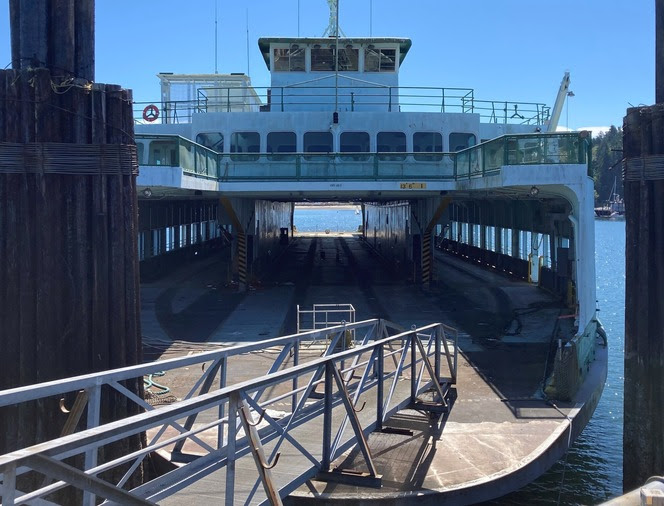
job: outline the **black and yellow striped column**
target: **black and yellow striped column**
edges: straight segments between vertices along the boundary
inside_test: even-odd
[[[237,237],[238,282],[240,292],[241,291],[245,291],[247,287],[247,243],[246,234],[243,232],[238,232]]]
[[[430,231],[425,231],[422,237],[422,267],[421,271],[422,281],[423,284],[429,284],[432,278],[432,256],[433,258],[431,247],[431,235],[432,235]]]
[[[247,291],[247,272],[248,268],[247,255],[247,240],[246,233],[242,224],[237,215],[229,198],[225,197],[221,197],[220,202],[230,219],[235,230],[236,248],[235,254],[237,259],[238,279],[238,287],[239,291]]]
[[[434,277],[434,268],[432,244],[432,235],[434,228],[452,200],[451,196],[444,196],[441,200],[433,216],[429,222],[422,235],[422,268],[421,270],[422,284],[428,285]]]

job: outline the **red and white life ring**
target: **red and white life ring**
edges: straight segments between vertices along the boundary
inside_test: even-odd
[[[157,106],[152,103],[144,108],[143,113],[143,119],[148,122],[153,122],[157,120],[159,116],[159,110]]]

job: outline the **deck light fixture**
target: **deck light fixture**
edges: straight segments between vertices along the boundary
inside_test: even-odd
[[[146,198],[150,198],[151,197],[153,193],[151,189],[151,188],[147,187],[149,188],[145,188],[142,193]]]
[[[532,186],[529,192],[530,196],[535,197],[541,192],[537,186]]]

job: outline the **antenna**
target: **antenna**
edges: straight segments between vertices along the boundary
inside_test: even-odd
[[[249,33],[249,11],[247,6],[246,13],[246,43],[247,49],[246,47],[247,67],[247,74],[245,75],[249,76],[250,74],[250,53],[249,46],[250,48]]]
[[[215,70],[215,74],[218,74],[218,0],[214,0],[215,4],[215,23],[214,21],[215,29],[214,46]]]
[[[338,114],[338,89],[339,67],[339,7],[338,0],[328,0],[330,7],[334,4],[335,10],[334,14],[335,28],[335,85],[335,114]]]
[[[300,36],[300,0],[297,0],[297,29],[298,39]]]
[[[345,33],[339,28],[338,19],[338,0],[327,0],[328,5],[330,9],[330,13],[328,26],[323,34],[323,37],[327,37],[338,36],[340,32],[345,38]]]
[[[371,38],[372,37],[372,33],[373,17],[373,0],[370,0],[370,14],[369,18],[370,22],[370,28],[369,32]]]

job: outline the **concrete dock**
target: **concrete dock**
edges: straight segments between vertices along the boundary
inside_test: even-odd
[[[439,281],[426,290],[406,282],[390,270],[358,237],[329,235],[320,237],[298,237],[261,285],[242,296],[224,282],[225,268],[213,259],[202,260],[158,281],[142,285],[145,357],[174,356],[232,344],[265,339],[294,332],[295,304],[310,306],[314,303],[352,303],[357,311],[357,321],[380,316],[408,328],[441,321],[459,330],[459,367],[455,401],[439,425],[432,424],[428,414],[404,408],[385,424],[402,432],[374,432],[368,442],[376,465],[383,477],[381,489],[335,484],[309,480],[291,493],[287,501],[295,503],[374,502],[469,504],[501,496],[535,479],[561,457],[589,419],[602,392],[606,371],[606,350],[600,347],[584,384],[571,403],[549,403],[541,394],[552,343],[561,335],[572,332],[573,320],[557,299],[534,286],[473,265],[437,251],[436,266]],[[226,477],[223,470],[211,474],[166,500],[162,504],[206,504],[222,495]],[[261,486],[256,487],[256,471],[251,456],[239,459],[236,486],[236,504],[259,503],[265,499]],[[267,372],[274,357],[266,353],[242,355],[229,363],[229,385]],[[311,467],[311,463],[288,447],[273,472],[281,488]],[[200,371],[183,371],[161,378],[176,397],[182,396],[200,375]],[[314,422],[298,428],[298,440],[314,455],[320,455],[320,428]],[[362,458],[351,449],[336,461],[345,468],[363,469]],[[301,361],[317,358],[321,351],[302,351]],[[408,397],[408,381],[398,387],[396,397]],[[375,413],[368,409],[359,418],[369,420]],[[216,432],[210,431],[202,436],[216,441]],[[278,405],[271,413],[278,415]]]

